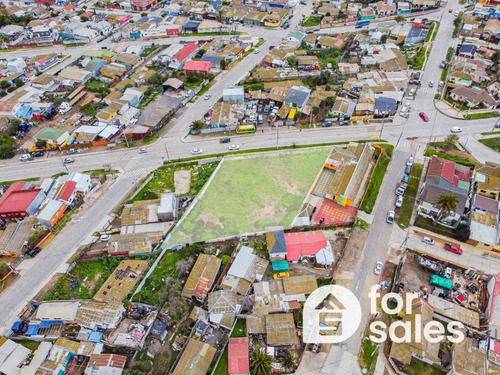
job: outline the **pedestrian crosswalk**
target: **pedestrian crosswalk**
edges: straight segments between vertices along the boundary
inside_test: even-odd
[[[141,169],[130,170],[124,173],[122,177],[125,178],[143,177],[144,176],[149,173],[149,169],[147,168],[139,168]]]
[[[438,91],[437,90],[435,87],[420,87],[422,88],[418,89],[417,94],[418,95],[419,93],[434,94]]]
[[[400,139],[396,147],[396,148],[400,150],[409,151],[410,149],[411,142],[409,140],[405,139]]]

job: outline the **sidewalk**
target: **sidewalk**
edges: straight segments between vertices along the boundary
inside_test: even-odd
[[[495,110],[489,109],[472,110],[466,111],[460,111],[453,107],[448,104],[442,100],[434,100],[434,105],[437,110],[444,115],[448,117],[460,120],[467,120],[463,117],[467,114],[475,114],[480,113],[495,112]]]

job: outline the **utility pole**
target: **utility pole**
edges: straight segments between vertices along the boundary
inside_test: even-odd
[[[63,166],[69,175],[70,172],[69,169],[68,170],[66,163],[65,165],[64,161],[60,155],[59,157],[63,165]]]

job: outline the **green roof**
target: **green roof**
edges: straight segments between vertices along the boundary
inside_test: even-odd
[[[289,266],[287,261],[283,260],[271,260],[273,271],[274,272],[288,272],[289,270]]]
[[[453,285],[453,284],[452,280],[435,275],[432,275],[430,280],[430,284],[433,285],[446,289],[451,290]]]
[[[36,139],[54,140],[58,138],[66,132],[66,131],[60,129],[47,127],[38,132],[34,137]]]

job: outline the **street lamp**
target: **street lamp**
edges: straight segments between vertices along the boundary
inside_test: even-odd
[[[66,164],[65,162],[64,164],[64,161],[60,155],[59,157],[60,159],[63,165],[63,166],[69,175],[70,172]]]
[[[170,162],[170,159],[167,147],[166,140],[164,140],[164,146],[167,157],[167,161]]]

